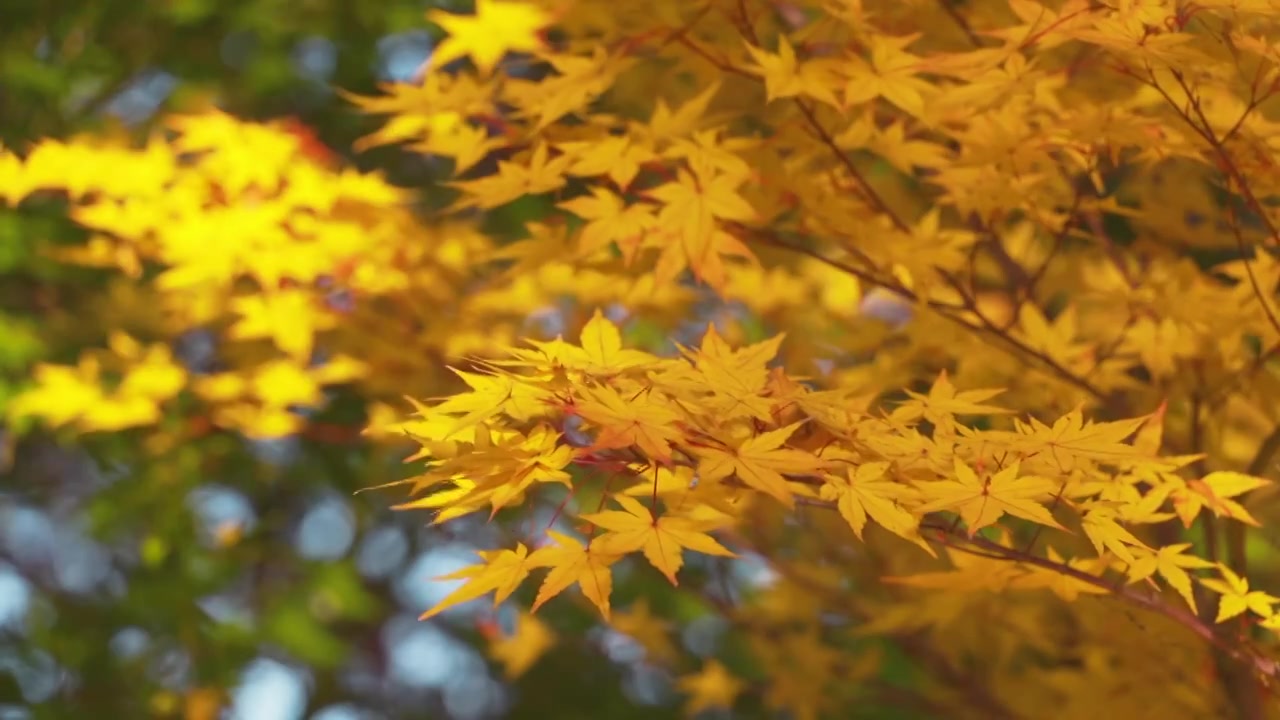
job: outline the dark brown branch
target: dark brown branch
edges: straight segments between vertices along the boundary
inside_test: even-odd
[[[811,105],[797,97],[795,103],[818,138],[849,173],[871,205],[879,212],[885,215],[900,232],[911,234],[911,226],[893,211],[860,171],[849,156],[837,145],[833,137],[819,121]]]
[[[966,292],[961,283],[948,273],[940,272],[941,277],[961,295],[967,310],[977,318],[982,327],[964,324],[974,330],[982,331],[1007,343],[1024,355],[1034,359],[1047,366],[1059,378],[1084,391],[1101,403],[1108,400],[1108,395],[1082,377],[1076,375],[1047,354],[1028,345],[999,327],[978,308],[976,298]]]
[[[997,325],[978,308],[975,299],[951,276],[943,274],[943,278],[960,294],[963,302],[962,306],[934,301],[924,301],[925,305],[949,321],[959,325],[968,331],[997,338],[1009,345],[1018,353],[1038,361],[1049,368],[1060,379],[1084,391],[1097,400],[1105,402],[1108,398],[1099,388],[1073,373],[1047,354],[1028,345]],[[873,272],[823,255],[803,247],[789,243],[769,231],[733,224],[726,226],[752,239],[774,247],[802,254],[855,277],[870,285],[881,288],[913,304],[920,304],[922,299],[915,293],[896,282],[883,279]],[[964,319],[958,312],[966,312],[975,316],[981,324],[975,325]]]
[[[1056,572],[1102,589],[1129,603],[1158,613],[1178,623],[1211,644],[1224,655],[1250,668],[1253,674],[1269,684],[1280,678],[1280,664],[1244,644],[1222,637],[1215,627],[1184,608],[1167,603],[1157,593],[1141,591],[1127,586],[1117,587],[1106,579],[1048,559],[1026,554],[978,536],[971,537],[950,530],[944,525],[925,523],[920,528],[938,533],[934,538],[946,546],[962,550],[966,544],[981,550],[985,556],[1032,565]]]
[[[960,12],[953,0],[938,0],[938,5],[952,20],[961,30],[972,46],[977,47],[982,47],[981,39],[973,29],[971,25],[968,21]]]
[[[1280,664],[1255,649],[1246,642],[1223,637],[1212,623],[1202,619],[1186,608],[1166,602],[1157,592],[1140,590],[1115,582],[1056,561],[1022,552],[979,536],[970,537],[966,533],[946,524],[925,522],[919,527],[925,538],[956,550],[989,558],[1035,566],[1061,574],[1104,590],[1121,600],[1164,616],[1178,623],[1213,646],[1220,655],[1248,668],[1252,676],[1263,682],[1267,689],[1273,691],[1272,684],[1280,679]],[[835,509],[833,503],[808,499],[801,504],[830,510]],[[1280,440],[1276,440],[1277,448],[1280,449]]]

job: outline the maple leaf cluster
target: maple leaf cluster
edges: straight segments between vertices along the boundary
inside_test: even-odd
[[[839,390],[814,390],[769,367],[782,337],[734,350],[709,326],[699,349],[682,348],[679,358],[663,358],[624,348],[618,328],[598,311],[583,331],[579,343],[529,341],[533,349],[512,349],[512,359],[492,361],[489,373],[458,372],[472,389],[433,406],[420,405],[416,418],[386,429],[405,433],[423,446],[413,459],[428,461],[427,471],[404,482],[423,497],[399,508],[432,508],[439,523],[481,510],[493,515],[550,483],[574,488],[574,471],[606,475],[610,489],[599,502],[615,501],[622,509],[578,513],[589,537],[585,542],[549,527],[532,555],[525,545],[485,555],[485,563],[449,577],[469,581],[424,616],[492,592],[500,603],[536,568],[551,567],[534,608],[576,583],[607,618],[609,613],[610,565],[627,553],[638,552],[675,585],[685,550],[732,556],[710,533],[732,529],[763,498],[794,510],[798,502],[837,510],[860,539],[869,521],[935,555],[930,539],[945,547],[956,533],[969,539],[1007,516],[1065,532],[1053,509],[1070,515],[1104,561],[1098,570],[1115,569],[1130,583],[1159,575],[1195,609],[1188,569],[1216,567],[1224,580],[1204,579],[1201,584],[1225,595],[1218,621],[1251,609],[1269,620],[1276,598],[1257,593],[1252,605],[1239,603],[1248,587],[1226,567],[1181,554],[1189,544],[1153,549],[1125,528],[1171,518],[1160,509],[1171,502],[1188,527],[1205,506],[1220,516],[1257,523],[1232,497],[1267,484],[1265,479],[1228,471],[1186,481],[1177,472],[1189,459],[1159,457],[1126,440],[1140,432],[1160,434],[1163,415],[1091,424],[1076,409],[1051,424],[1015,421],[1011,430],[972,432],[956,416],[1005,414],[1007,410],[987,403],[999,390],[957,391],[943,373],[926,394],[908,392],[910,398],[885,415],[852,409],[855,401]],[[982,569],[979,582],[989,589],[1037,586],[1044,569],[1012,562],[995,574]],[[1065,596],[1107,588],[1102,572],[1067,582]],[[1005,536],[992,543],[1014,558],[1018,551]],[[949,513],[957,519],[949,524],[930,520]]]

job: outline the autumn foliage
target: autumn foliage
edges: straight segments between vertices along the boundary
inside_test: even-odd
[[[285,124],[252,124],[212,110],[173,117],[141,146],[109,138],[43,143],[0,155],[0,196],[14,205],[60,198],[88,239],[56,259],[118,272],[123,318],[101,350],[72,365],[41,365],[8,416],[83,433],[130,431],[154,453],[199,433],[233,432],[259,438],[324,432],[303,413],[341,386],[369,400],[364,440],[415,447],[400,507],[438,525],[478,513],[510,540],[452,577],[465,582],[425,618],[483,596],[524,607],[515,637],[494,640],[495,655],[517,676],[557,642],[539,611],[555,603],[588,603],[605,623],[625,626],[611,600],[616,572],[657,572],[705,612],[721,616],[751,651],[749,664],[686,656],[648,625],[693,714],[755,697],[798,718],[839,717],[865,698],[883,695],[935,717],[1269,717],[1280,713],[1280,557],[1269,529],[1280,521],[1273,481],[1280,447],[1280,261],[1279,7],[1265,0],[970,0],[623,0],[478,0],[474,13],[430,12],[444,39],[416,79],[350,102],[384,122],[357,150],[395,144],[447,167],[449,200],[427,210],[383,177],[346,167]],[[218,368],[196,373],[175,360],[167,341],[199,327],[219,337]],[[515,203],[532,203],[539,216],[512,239],[487,227],[485,217]],[[770,576],[747,592],[727,592],[718,581],[735,558],[763,564]],[[886,684],[884,646],[923,669],[918,687]]]

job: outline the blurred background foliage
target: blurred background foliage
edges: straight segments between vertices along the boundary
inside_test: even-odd
[[[410,717],[651,718],[680,714],[667,678],[644,662],[643,646],[621,636],[587,644],[560,643],[550,659],[513,684],[483,648],[511,630],[513,619],[472,608],[426,624],[415,618],[453,587],[430,579],[474,561],[472,550],[493,529],[461,522],[445,531],[424,527],[424,516],[392,513],[387,496],[354,494],[355,490],[404,475],[403,452],[368,447],[357,434],[366,412],[361,397],[337,396],[314,422],[346,430],[334,437],[255,442],[220,433],[142,456],[130,433],[90,436],[4,433],[0,501],[0,718],[211,718],[349,720]],[[20,151],[40,137],[70,138],[82,133],[144,134],[165,114],[215,105],[251,120],[287,118],[312,143],[364,169],[377,168],[402,186],[429,188],[433,169],[420,158],[386,149],[353,156],[352,143],[379,122],[359,113],[334,90],[371,94],[378,82],[410,78],[433,45],[420,0],[355,3],[342,0],[106,0],[11,0],[0,11],[0,144]],[[109,275],[50,262],[35,250],[39,242],[81,238],[55,204],[26,203],[20,208],[0,208],[0,404],[14,396],[35,361],[71,362],[87,347],[101,345],[107,329],[90,312]],[[673,602],[649,574],[637,574],[618,589],[619,600],[652,595],[654,603]],[[190,363],[211,352],[206,337],[181,342],[178,355]],[[545,612],[578,613],[568,602]],[[590,626],[586,616],[560,620]],[[616,662],[601,662],[602,646]]]

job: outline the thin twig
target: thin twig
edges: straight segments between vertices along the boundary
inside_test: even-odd
[[[982,44],[981,39],[973,29],[971,25],[955,5],[952,0],[938,0],[938,4],[943,11],[948,15],[963,32],[971,44],[975,47],[981,47]]]
[[[795,103],[818,138],[844,167],[876,210],[886,216],[898,230],[906,234],[911,234],[911,226],[892,210],[853,162],[851,158],[837,145],[834,138],[819,121],[811,105],[797,96]]]
[[[1165,602],[1158,594],[1146,592],[1126,586],[1116,587],[1103,578],[1052,560],[1022,553],[979,536],[972,537],[949,531],[945,526],[927,523],[921,525],[921,530],[932,530],[943,534],[935,537],[945,545],[959,549],[966,543],[1003,560],[1028,564],[1054,571],[1080,581],[1109,591],[1124,601],[1158,613],[1182,625],[1195,634],[1210,643],[1222,653],[1236,661],[1249,667],[1255,675],[1270,684],[1280,678],[1280,664],[1247,646],[1222,637],[1215,628],[1186,609]]]

